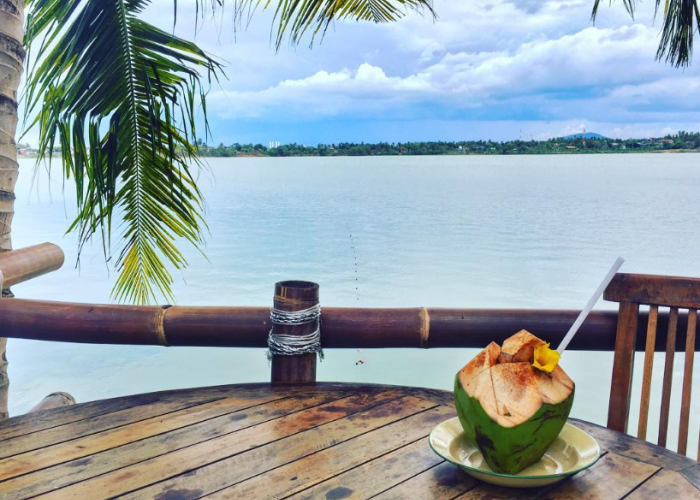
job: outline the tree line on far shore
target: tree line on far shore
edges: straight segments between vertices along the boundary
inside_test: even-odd
[[[373,143],[358,143],[344,142],[336,144],[322,144],[310,146],[293,143],[280,145],[275,147],[267,147],[262,144],[245,144],[235,143],[227,146],[222,143],[217,146],[213,146],[200,142],[200,151],[203,156],[218,157],[254,156],[280,157],[301,156],[379,156],[412,155],[507,154],[575,154],[598,153],[623,153],[638,152],[700,150],[700,132],[680,132],[660,138],[638,139],[585,138],[581,137],[557,138],[541,141],[532,140],[492,141],[435,141],[392,143],[385,142]]]

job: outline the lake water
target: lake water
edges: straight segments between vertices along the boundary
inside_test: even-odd
[[[626,257],[624,272],[700,276],[699,156],[688,154],[629,155],[239,159],[212,159],[200,180],[207,202],[206,218],[210,229],[205,258],[188,249],[191,267],[177,276],[175,290],[179,304],[270,306],[275,282],[284,279],[307,279],[320,283],[322,304],[329,306],[400,307],[414,306],[546,308],[581,308],[618,254]],[[269,368],[263,350],[70,345],[10,340],[8,350],[11,382],[10,409],[14,415],[24,412],[51,391],[68,391],[81,401],[173,388],[268,380]],[[63,235],[75,210],[72,189],[40,172],[32,184],[32,160],[22,160],[14,227],[15,248],[46,241],[59,243],[67,254],[62,270],[14,288],[17,297],[84,302],[107,302],[114,277],[106,268],[98,242],[84,253],[77,269],[75,238]],[[367,381],[451,389],[454,375],[477,351],[464,349],[414,350],[384,350],[331,350],[319,367],[320,380]],[[612,363],[612,353],[567,353],[561,364],[578,384],[573,416],[605,423]],[[674,386],[680,393],[683,363],[676,357]],[[652,413],[657,415],[660,376],[655,379]],[[697,422],[692,421],[690,450],[696,449]],[[598,308],[614,308],[615,304],[599,303]],[[697,392],[692,405],[699,410]],[[653,422],[648,435],[656,436]]]

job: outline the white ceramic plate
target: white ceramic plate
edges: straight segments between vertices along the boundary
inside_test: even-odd
[[[467,438],[457,417],[438,424],[430,434],[430,445],[434,452],[446,460],[462,468],[469,474],[482,481],[501,486],[524,488],[546,486],[562,480],[594,465],[601,456],[601,447],[593,437],[573,425],[566,423],[560,434],[542,458],[536,463],[515,475],[503,474],[493,472],[486,463],[476,444]]]

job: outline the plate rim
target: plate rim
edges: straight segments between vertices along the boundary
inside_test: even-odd
[[[595,465],[602,456],[602,448],[597,440],[587,432],[571,424],[567,421],[564,425],[572,427],[589,437],[597,446],[597,453],[594,459],[589,463],[577,469],[553,474],[539,475],[530,475],[508,474],[500,473],[493,471],[487,471],[457,462],[439,452],[433,445],[433,434],[438,427],[450,421],[458,420],[458,417],[452,417],[441,422],[434,427],[429,436],[429,445],[433,452],[447,461],[464,469],[480,474],[510,479],[525,479],[530,480],[562,478],[574,475]]]

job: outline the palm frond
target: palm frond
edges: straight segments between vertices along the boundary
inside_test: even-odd
[[[237,25],[248,22],[258,8],[266,9],[274,7],[276,25],[275,44],[278,49],[287,37],[292,44],[299,44],[306,34],[311,33],[311,44],[319,34],[323,35],[334,20],[346,20],[369,21],[377,23],[385,23],[395,21],[405,16],[407,11],[412,10],[421,12],[426,11],[432,16],[436,17],[431,0],[279,0],[275,3],[271,0],[228,0],[233,3],[234,15]],[[216,12],[217,8],[226,4],[226,0],[197,0],[198,11],[204,15],[208,12]]]
[[[101,236],[106,257],[111,256],[110,239],[114,218],[119,220],[119,241],[115,265],[118,275],[112,296],[121,301],[145,303],[162,296],[172,298],[172,279],[167,264],[179,269],[187,264],[176,244],[183,240],[200,247],[205,226],[201,217],[202,199],[191,170],[197,166],[196,107],[204,100],[208,82],[201,82],[199,72],[204,70],[212,80],[221,67],[195,45],[156,28],[138,17],[150,1],[142,0],[30,0],[26,41],[41,52],[31,68],[26,88],[28,121],[39,128],[39,159],[46,159],[57,145],[61,147],[63,176],[76,182],[78,214],[70,228],[79,234],[80,249],[96,232]]]
[[[700,7],[697,0],[664,0],[663,17],[660,40],[656,56],[657,60],[664,60],[669,64],[679,67],[689,66],[692,60],[692,55],[695,31],[700,29]],[[632,17],[634,16],[637,0],[622,0],[625,7]],[[594,0],[592,15],[594,22],[598,13],[601,0]],[[656,15],[660,13],[661,0],[656,0]]]

